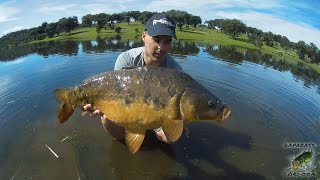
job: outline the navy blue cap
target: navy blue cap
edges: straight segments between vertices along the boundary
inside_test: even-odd
[[[155,14],[157,15],[153,15],[147,22],[145,28],[147,32],[150,36],[157,36],[161,35],[170,36],[176,39],[176,34],[175,32],[176,24],[168,15],[164,14]]]

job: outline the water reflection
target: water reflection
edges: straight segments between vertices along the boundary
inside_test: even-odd
[[[133,40],[122,41],[120,36],[113,37],[108,39],[103,39],[98,36],[95,40],[78,42],[74,41],[54,41],[46,43],[30,44],[13,48],[12,49],[0,50],[0,61],[4,62],[8,61],[12,61],[24,56],[35,53],[45,57],[56,54],[72,56],[77,56],[80,51],[87,53],[102,53],[108,50],[117,50],[124,51],[136,47],[144,46],[143,45],[142,41],[131,41]],[[200,45],[205,46],[204,51],[216,58],[236,64],[246,61],[252,62],[266,66],[282,72],[285,71],[291,71],[297,80],[303,80],[306,87],[317,86],[317,92],[320,93],[320,75],[314,70],[302,63],[294,64],[287,63],[285,58],[276,59],[270,55],[266,54],[262,54],[260,50],[251,50],[240,48],[233,46],[207,45]],[[190,42],[188,41],[178,40],[173,42],[171,53],[177,56],[196,55],[200,52],[200,46],[195,42]]]
[[[207,53],[208,53],[217,58],[228,61],[234,63],[239,63],[243,61],[244,60],[244,56],[242,53],[238,52],[237,48],[234,46],[225,46],[211,45],[207,45],[205,49]]]
[[[277,59],[272,56],[268,54],[264,54],[259,50],[249,50],[240,48],[233,46],[228,46],[210,45],[205,47],[205,51],[216,58],[220,58],[222,60],[231,62],[235,64],[238,64],[244,61],[248,61],[253,62],[257,64],[261,64],[267,67],[270,67],[280,72],[289,71],[293,74],[296,79],[304,81],[304,85],[307,87],[313,86],[317,86],[318,94],[320,87],[320,74],[315,71],[315,70],[310,68],[304,64],[300,62],[296,64],[287,63],[287,61],[284,57]]]
[[[75,56],[78,54],[79,46],[78,48],[78,43],[71,41],[56,41],[58,42],[54,42],[42,43],[34,44],[33,49],[33,53],[36,53],[42,56],[47,57],[50,55],[58,54],[63,55]]]
[[[176,40],[178,41],[174,41],[172,45],[171,53],[179,56],[192,55],[197,55],[199,52],[199,47],[195,42],[191,42],[180,40]]]
[[[0,49],[0,62],[14,61],[15,60],[28,55],[36,53],[42,56],[47,57],[50,55],[54,55],[58,54],[60,55],[77,56],[80,50],[79,48],[82,47],[81,51],[87,53],[102,53],[108,50],[119,50],[124,51],[136,47],[143,46],[142,42],[133,41],[129,40],[125,41],[121,41],[121,36],[114,37],[107,39],[103,39],[98,36],[95,40],[78,42],[76,41],[53,41],[45,43],[29,44],[12,48],[13,49]]]

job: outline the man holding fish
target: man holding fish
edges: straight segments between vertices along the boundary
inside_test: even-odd
[[[218,99],[215,95],[189,75],[183,72],[182,69],[176,61],[166,53],[171,49],[172,38],[176,38],[174,21],[166,15],[162,14],[156,14],[150,18],[146,24],[145,30],[142,34],[142,39],[145,47],[135,48],[120,54],[115,64],[115,71],[107,72],[96,75],[86,80],[82,85],[72,88],[55,90],[55,94],[57,99],[60,103],[58,118],[61,124],[66,122],[73,113],[76,106],[82,106],[84,110],[91,112],[92,115],[100,115],[104,128],[114,137],[119,140],[125,140],[127,146],[130,153],[134,154],[138,151],[144,139],[147,130],[153,129],[158,139],[166,143],[173,143],[179,139],[186,123],[201,120],[214,120],[221,122],[225,120],[231,112],[229,108]]]
[[[134,48],[120,54],[115,63],[114,70],[120,70],[124,68],[136,66],[152,65],[162,67],[169,68],[182,71],[181,66],[167,53],[170,51],[172,44],[172,39],[176,37],[175,29],[176,25],[174,21],[168,16],[164,14],[155,14],[148,20],[146,24],[145,29],[142,34],[142,39],[144,43],[144,47]],[[101,120],[103,125],[107,132],[117,139],[120,140],[124,139],[124,128],[118,125],[107,119],[105,115],[98,110],[92,111],[92,115],[101,115]],[[167,143],[171,143],[166,137],[161,127],[157,129],[153,129],[158,139]],[[84,110],[90,111],[92,106],[91,104],[84,105]]]

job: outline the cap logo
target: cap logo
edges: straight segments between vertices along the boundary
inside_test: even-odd
[[[169,19],[165,18],[161,18],[161,19],[156,20],[158,19],[153,20],[153,25],[156,25],[157,23],[166,24],[167,25],[175,28],[175,25],[171,22],[167,20]]]

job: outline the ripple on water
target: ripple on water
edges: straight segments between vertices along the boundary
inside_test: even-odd
[[[230,66],[218,64],[218,68],[207,69],[207,72],[201,68],[201,72],[199,66],[197,70],[190,70],[190,74],[208,88],[215,94],[224,101],[235,108],[239,108],[240,103],[243,108],[250,109],[250,114],[253,114],[255,121],[269,128],[277,129],[280,134],[294,134],[299,139],[315,139],[319,135],[315,130],[314,125],[320,115],[319,109],[320,100],[317,94],[308,92],[313,90],[307,88],[300,82],[296,82],[290,72],[281,72],[252,63],[244,62],[240,65]],[[239,112],[240,116],[246,117]]]
[[[112,140],[101,127],[99,119],[95,121],[90,121],[83,117],[79,111],[72,116],[73,120],[61,126],[57,122],[56,113],[58,105],[52,92],[57,88],[74,86],[81,83],[85,79],[101,72],[112,70],[116,58],[120,52],[108,51],[104,53],[96,53],[67,56],[51,55],[46,58],[32,54],[18,64],[11,65],[11,70],[0,74],[0,103],[5,105],[0,111],[0,144],[1,148],[0,153],[1,162],[0,167],[0,177],[12,177],[16,168],[22,164],[21,173],[15,177],[23,179],[24,173],[32,176],[37,173],[46,173],[49,178],[57,176],[63,178],[78,177],[76,171],[80,171],[84,176],[101,178],[106,176],[116,178],[126,177],[131,178],[133,174],[143,178],[146,174],[151,177],[157,176],[166,177],[168,173],[172,173],[174,177],[195,177],[208,174],[212,172],[221,173],[240,174],[253,170],[251,163],[260,165],[253,171],[266,175],[270,172],[280,171],[276,168],[286,162],[276,159],[284,157],[279,155],[273,147],[281,145],[283,139],[296,140],[312,140],[317,141],[320,133],[311,128],[312,123],[317,127],[316,122],[320,122],[320,99],[318,94],[314,93],[312,88],[305,88],[302,82],[295,80],[290,72],[281,72],[245,61],[240,64],[234,64],[215,59],[200,51],[198,55],[190,57],[186,56],[181,57],[180,61],[185,71],[191,75],[209,89],[223,101],[231,106],[232,113],[230,118],[220,126],[215,126],[215,123],[202,123],[191,125],[191,133],[173,145],[167,146],[155,140],[145,144],[135,157],[127,153],[127,149],[122,143]],[[46,143],[61,155],[67,163],[54,159],[45,147]],[[75,128],[79,137],[75,143],[71,141]],[[60,140],[68,136],[72,137],[61,145]],[[53,167],[44,171],[40,170],[45,166]],[[150,167],[150,160],[157,163]],[[277,160],[277,167],[273,165]],[[31,169],[35,166],[41,168]]]

